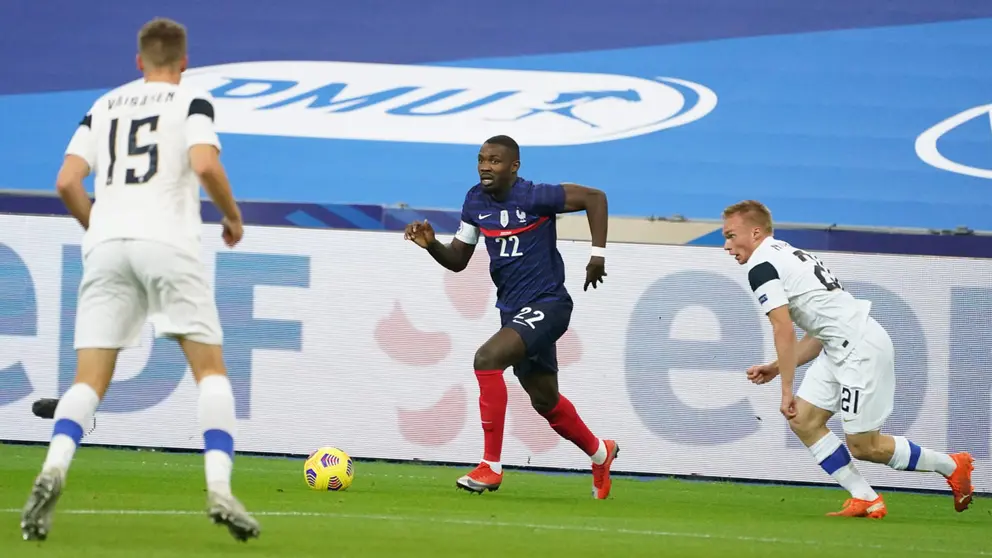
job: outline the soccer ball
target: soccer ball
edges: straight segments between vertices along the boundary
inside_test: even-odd
[[[343,491],[351,486],[354,476],[354,466],[353,461],[348,454],[338,448],[330,447],[322,447],[311,453],[304,464],[304,480],[309,488],[320,491]]]

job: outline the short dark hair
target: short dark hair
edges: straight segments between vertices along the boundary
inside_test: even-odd
[[[486,144],[499,145],[505,147],[511,151],[515,160],[519,160],[520,156],[520,151],[519,146],[514,139],[506,135],[498,135],[490,138],[485,142]]]

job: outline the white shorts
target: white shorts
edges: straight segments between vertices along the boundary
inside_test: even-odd
[[[869,316],[863,336],[841,363],[830,362],[823,353],[816,358],[806,373],[796,395],[819,408],[841,415],[844,432],[848,434],[856,434],[880,430],[893,411],[895,390],[894,349],[891,339],[885,329]]]
[[[121,349],[138,345],[145,321],[151,321],[157,337],[171,336],[211,345],[222,345],[223,335],[211,286],[206,279],[204,267],[198,259],[169,245],[157,242],[132,239],[115,239],[99,243],[85,256],[77,303],[74,347],[78,349],[91,348]]]

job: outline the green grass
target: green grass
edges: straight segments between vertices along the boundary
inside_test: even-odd
[[[454,490],[454,481],[464,470],[444,467],[357,462],[355,484],[344,493],[313,492],[304,485],[301,460],[238,456],[235,466],[234,491],[262,524],[262,537],[242,545],[205,517],[202,460],[199,455],[83,448],[77,453],[49,540],[31,544],[20,539],[17,516],[45,454],[43,448],[0,444],[0,557],[133,558],[320,555],[338,557],[411,556],[529,557],[626,556],[717,557],[730,552],[733,557],[822,556],[992,556],[992,505],[989,499],[976,499],[969,511],[955,514],[950,495],[885,494],[890,513],[883,521],[824,517],[823,513],[839,508],[846,496],[841,490],[662,480],[615,479],[612,498],[596,502],[590,495],[590,477],[507,471],[501,491],[478,496]]]

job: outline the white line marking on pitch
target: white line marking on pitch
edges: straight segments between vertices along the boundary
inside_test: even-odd
[[[262,511],[250,513],[258,517],[307,517],[400,522],[407,523],[436,523],[454,525],[515,528],[533,530],[562,531],[695,539],[815,546],[826,546],[850,548],[897,550],[907,552],[968,555],[973,556],[992,556],[992,552],[973,550],[915,547],[900,547],[890,544],[853,544],[829,540],[805,540],[784,538],[728,535],[702,533],[631,529],[575,525],[562,525],[447,518],[368,514],[356,514],[325,512]],[[73,509],[57,511],[58,514],[100,516],[186,516],[205,515],[205,512],[188,510],[120,510]],[[20,509],[0,509],[0,514],[22,513]]]

